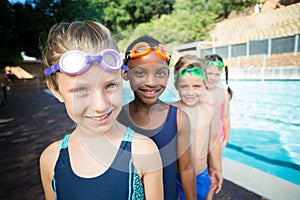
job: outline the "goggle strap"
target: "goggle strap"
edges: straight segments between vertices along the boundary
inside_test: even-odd
[[[55,64],[55,65],[48,68],[44,69],[44,71],[43,71],[45,75],[49,75],[56,72],[60,70],[59,65],[60,64]]]
[[[194,70],[194,68],[188,68],[184,71],[189,72],[193,72]]]
[[[125,71],[129,71],[129,69],[127,65],[123,64],[122,67],[123,70]]]
[[[100,63],[102,61],[103,57],[101,55],[95,56],[89,56],[88,54],[87,58],[88,60],[88,64],[90,64],[94,62]]]

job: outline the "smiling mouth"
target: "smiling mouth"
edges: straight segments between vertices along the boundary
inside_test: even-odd
[[[194,101],[197,99],[195,97],[190,97],[188,98],[185,99],[189,102],[192,101]]]
[[[107,118],[108,114],[105,115],[101,117],[95,117],[94,119],[97,121],[103,120],[103,119]]]
[[[147,94],[153,94],[157,92],[154,90],[152,91],[143,91]]]
[[[104,120],[110,116],[111,112],[110,112],[106,114],[101,116],[90,117],[90,119],[97,121],[101,121]]]
[[[149,96],[147,95],[151,96],[156,95],[160,90],[161,89],[149,90],[140,89],[140,91],[142,91],[145,95]]]

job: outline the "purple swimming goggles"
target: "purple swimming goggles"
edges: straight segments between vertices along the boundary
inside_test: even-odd
[[[99,55],[93,56],[89,55],[81,51],[77,50],[71,50],[64,53],[61,57],[58,63],[44,70],[44,74],[49,75],[58,71],[59,71],[68,75],[78,75],[83,73],[88,70],[90,66],[93,62],[98,62],[99,66],[108,71],[113,72],[114,72],[122,68],[123,70],[128,71],[128,67],[125,65],[123,65],[123,63],[121,55],[116,51],[112,49],[107,49],[100,51]]]

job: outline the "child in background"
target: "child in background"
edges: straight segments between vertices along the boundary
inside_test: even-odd
[[[168,65],[170,61],[170,57],[166,48],[160,42],[153,38],[148,36],[143,36],[132,42],[127,48],[125,56],[125,64],[129,67],[129,71],[124,73],[124,79],[130,81],[130,86],[134,94],[134,100],[124,106],[118,118],[120,122],[136,131],[149,137],[155,141],[159,149],[163,165],[163,173],[164,195],[165,200],[177,200],[176,171],[177,170],[183,185],[183,189],[186,199],[196,199],[195,175],[190,156],[190,145],[189,141],[190,129],[190,123],[187,115],[179,109],[171,105],[169,105],[159,100],[159,96],[162,94],[166,87],[169,75],[169,70]]]
[[[174,67],[174,84],[181,98],[179,102],[173,103],[187,113],[190,119],[192,132],[191,133],[191,140],[192,144],[191,149],[191,153],[196,175],[197,193],[197,199],[201,200],[205,199],[210,189],[216,190],[216,194],[221,190],[223,178],[222,179],[221,160],[221,153],[217,130],[217,118],[215,108],[208,102],[204,102],[203,100],[207,92],[205,88],[205,84],[206,76],[203,70],[201,69],[204,65],[204,60],[201,59],[193,55],[185,55],[178,60]],[[177,179],[177,183],[180,199],[181,200],[185,199],[184,195],[182,192],[180,179]],[[212,178],[212,187],[208,170],[213,177]]]
[[[71,134],[67,134],[63,140],[57,141],[48,146],[42,153],[40,159],[40,172],[46,199],[70,199],[74,200],[111,199],[163,199],[163,193],[161,161],[157,147],[152,140],[135,132],[116,121],[118,115],[122,107],[122,81],[121,70],[124,66],[116,45],[108,29],[99,23],[92,21],[77,21],[70,23],[65,22],[54,25],[50,31],[44,53],[45,61],[48,67],[44,72],[47,76],[47,85],[53,94],[60,102],[64,103],[69,116],[76,124],[76,128]]]
[[[223,151],[229,141],[230,131],[230,117],[229,113],[230,105],[230,100],[232,97],[232,92],[228,84],[228,70],[226,65],[225,68],[226,82],[228,87],[225,91],[222,86],[220,86],[221,82],[220,81],[221,76],[224,65],[222,58],[218,54],[209,55],[205,56],[205,65],[204,70],[207,76],[206,85],[212,97],[213,105],[217,108],[219,125],[218,127],[219,133],[219,138],[221,141],[221,147]]]

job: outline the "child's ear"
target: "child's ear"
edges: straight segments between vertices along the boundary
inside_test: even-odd
[[[128,71],[122,70],[122,76],[125,81],[128,81]]]
[[[58,100],[59,101],[62,103],[64,103],[64,100],[60,94],[59,91],[54,88],[52,84],[48,81],[47,82],[47,86],[51,92]]]

